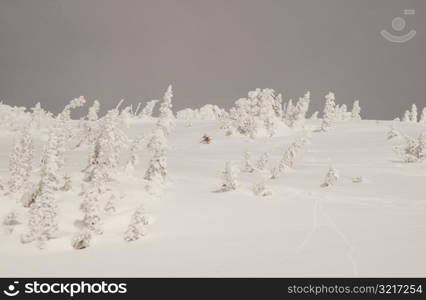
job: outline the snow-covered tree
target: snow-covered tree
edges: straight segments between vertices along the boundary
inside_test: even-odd
[[[242,171],[243,172],[251,173],[254,172],[255,168],[251,160],[251,153],[247,151],[244,153],[244,157],[245,163],[243,168]]]
[[[127,173],[131,173],[139,163],[139,154],[146,141],[146,136],[142,136],[138,138],[133,140],[131,144],[129,149],[130,151],[130,156],[128,161],[126,165],[126,171]]]
[[[318,119],[318,115],[319,113],[320,112],[316,111],[311,115],[310,120],[313,120],[314,121]]]
[[[406,145],[395,148],[396,153],[406,162],[415,162],[424,161],[426,157],[426,131],[423,132],[416,138],[406,135],[404,135]]]
[[[352,120],[361,120],[361,114],[360,116],[361,110],[359,103],[359,100],[355,100],[352,107],[351,116]]]
[[[297,127],[298,128],[303,126],[306,120],[306,114],[309,108],[310,100],[310,93],[309,91],[305,93],[304,97],[300,98],[299,99],[294,107],[293,107],[291,101],[287,106],[287,110],[285,115],[285,119],[286,123],[289,127],[295,128]]]
[[[269,176],[269,174],[267,172],[259,170],[257,170],[256,173],[257,173],[256,176],[257,178],[255,183],[253,184],[252,189],[253,193],[257,196],[259,196],[263,197],[272,195],[272,193],[266,186],[266,180]]]
[[[293,142],[284,152],[279,164],[272,169],[272,174],[271,179],[276,179],[280,177],[280,175],[288,169],[292,168],[299,148],[296,142]]]
[[[104,211],[100,208],[106,203],[105,207],[109,210],[113,209],[113,201],[116,197],[115,192],[111,185],[111,182],[115,176],[119,162],[119,158],[122,149],[126,146],[128,141],[127,137],[120,128],[120,119],[118,109],[112,109],[101,120],[101,125],[89,156],[88,165],[84,170],[85,173],[82,193],[83,201],[81,208],[84,214],[83,222],[86,229],[98,234],[103,233],[103,215]]]
[[[19,133],[19,134],[15,140],[12,151],[9,157],[9,171],[11,177],[9,183],[9,188],[10,192],[15,192],[20,191],[24,189],[30,177],[32,169],[32,163],[34,147],[32,139],[29,132],[29,127],[24,127]]]
[[[335,105],[336,107],[335,101],[335,97],[334,93],[330,92],[325,96],[326,100],[324,109],[323,114],[323,121],[321,125],[321,131],[328,131],[331,126],[332,123],[335,119]]]
[[[44,121],[52,118],[52,113],[51,113],[47,111],[42,108],[40,102],[37,102],[34,107],[30,108],[31,112],[31,122],[38,128],[40,127],[43,122]]]
[[[56,130],[52,129],[50,132],[48,141],[43,153],[41,172],[41,177],[38,186],[38,191],[37,196],[32,204],[31,203],[29,214],[29,232],[21,237],[21,242],[26,243],[36,241],[39,247],[43,248],[46,241],[54,237],[58,229],[57,216],[57,205],[55,197],[55,192],[57,188],[57,174],[59,170],[58,153],[58,138],[56,135]]]
[[[95,121],[99,119],[98,113],[99,113],[100,108],[100,104],[98,100],[94,100],[93,105],[89,108],[87,116],[87,120],[91,121]]]
[[[412,104],[410,115],[410,121],[416,123],[417,123],[418,119],[417,120],[418,111],[417,113],[417,108],[416,104]]]
[[[124,234],[124,240],[130,242],[130,241],[134,241],[142,237],[146,234],[146,225],[148,225],[148,218],[142,206],[141,206],[134,212],[131,218],[130,223],[127,229]]]
[[[426,108],[425,106],[422,110],[422,111],[419,122],[421,124],[425,124],[426,122]]]
[[[222,128],[226,130],[227,136],[238,132],[238,133],[255,139],[260,134],[270,136],[274,135],[279,125],[282,121],[279,112],[277,112],[280,101],[275,94],[274,90],[270,89],[258,89],[249,92],[247,98],[241,98],[236,101],[234,106],[230,110],[229,115],[225,114],[221,117],[222,123]]]
[[[175,117],[172,110],[172,100],[173,96],[172,85],[169,85],[168,88],[165,93],[163,99],[163,101],[160,106],[159,111],[160,113],[157,124],[164,132],[166,136],[170,133],[172,129],[175,125]]]
[[[147,102],[145,106],[142,110],[138,116],[143,119],[150,118],[152,117],[153,111],[155,106],[158,101],[159,100],[151,100]]]
[[[166,136],[164,131],[161,126],[157,124],[156,128],[154,130],[151,138],[147,146],[151,150],[153,151],[153,155],[149,163],[148,168],[145,173],[144,178],[147,182],[146,189],[148,193],[155,195],[160,195],[163,189],[167,174],[167,149],[168,149]]]
[[[332,166],[331,166],[325,176],[324,183],[320,186],[323,187],[328,187],[334,185],[337,181],[339,177],[339,171]]]
[[[406,110],[403,117],[402,122],[410,122],[411,120],[411,114],[409,110]]]
[[[221,191],[225,192],[228,191],[234,190],[236,189],[238,184],[237,181],[238,172],[234,165],[231,161],[226,162],[224,173],[223,171],[222,176],[222,184]]]
[[[256,164],[256,168],[259,170],[265,170],[269,161],[270,156],[268,152],[264,152],[261,156],[259,160],[258,160]]]

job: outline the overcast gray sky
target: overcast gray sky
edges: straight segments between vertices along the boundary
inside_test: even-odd
[[[330,90],[335,92],[338,103],[350,104],[356,99],[360,100],[364,118],[390,119],[401,115],[414,101],[421,107],[426,106],[426,1],[421,0],[208,0],[28,0],[0,0],[0,98],[8,104],[31,106],[38,101],[56,113],[72,98],[83,94],[90,102],[98,98],[106,109],[124,97],[129,104],[160,98],[169,83],[174,85],[174,108],[197,107],[209,103],[230,107],[235,100],[246,95],[249,90],[266,87],[282,92],[286,99],[302,96],[306,90],[311,90],[313,110],[322,109],[325,94]],[[413,29],[418,32],[413,39],[405,43],[392,43],[379,34],[384,29],[395,35],[403,35]],[[397,16],[405,18],[406,28],[398,32],[392,29],[392,20]],[[415,9],[416,15],[403,15],[403,9]]]

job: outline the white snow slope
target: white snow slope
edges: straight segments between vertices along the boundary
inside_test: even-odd
[[[392,147],[403,143],[401,139],[385,140],[391,122],[379,121],[342,122],[335,125],[328,133],[312,133],[311,143],[297,160],[294,169],[284,174],[280,179],[266,181],[274,195],[266,197],[254,196],[250,188],[255,178],[254,174],[240,173],[240,186],[236,191],[221,193],[213,192],[221,186],[220,176],[227,160],[234,160],[238,166],[243,166],[244,151],[250,151],[256,157],[267,151],[271,154],[270,168],[279,161],[282,151],[303,131],[292,131],[273,138],[260,138],[253,141],[243,137],[225,136],[217,123],[208,121],[194,121],[191,128],[181,121],[171,135],[168,160],[169,176],[164,196],[160,199],[151,198],[145,193],[143,177],[150,155],[146,150],[141,154],[141,163],[132,176],[122,174],[116,184],[126,195],[117,204],[117,212],[105,219],[105,234],[95,237],[90,248],[75,251],[69,242],[77,230],[73,223],[82,217],[78,208],[81,200],[78,196],[82,175],[80,171],[87,162],[87,149],[67,152],[66,171],[72,175],[73,187],[71,191],[57,194],[60,212],[58,238],[48,241],[46,249],[40,250],[33,244],[21,244],[19,236],[26,231],[27,210],[3,194],[0,199],[0,218],[14,209],[20,214],[20,223],[10,235],[4,229],[0,233],[0,277],[40,276],[133,276],[137,277],[152,276],[340,276],[426,276],[426,169],[423,163],[403,163],[393,152]],[[152,219],[146,236],[134,242],[124,242],[123,235],[133,212],[142,203]],[[3,180],[7,180],[8,155],[13,141],[13,134],[3,133],[0,137],[0,173]],[[340,171],[340,178],[334,187],[320,188],[330,164]],[[133,123],[127,132],[133,137],[150,131],[154,122]],[[408,134],[417,134],[425,129],[421,124],[396,123],[397,129]],[[203,133],[212,136],[212,144],[199,144]],[[351,179],[363,175],[364,182],[354,184]],[[36,142],[38,160],[42,144],[39,138]],[[309,122],[309,128],[320,126]]]

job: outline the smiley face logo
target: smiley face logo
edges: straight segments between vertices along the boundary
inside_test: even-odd
[[[416,31],[415,30],[411,30],[405,34],[401,35],[396,35],[391,33],[386,30],[382,30],[381,33],[382,36],[389,41],[396,43],[404,43],[410,40],[416,35]],[[395,17],[392,21],[392,29],[396,32],[402,32],[405,28],[406,26],[406,22],[404,18],[400,17]],[[406,9],[405,11],[404,9],[404,15],[413,15],[415,14],[415,10],[410,9]]]
[[[18,281],[14,281],[14,283],[9,285],[8,288],[3,291],[4,294],[10,297],[13,297],[19,294],[20,292],[16,287],[19,283]]]

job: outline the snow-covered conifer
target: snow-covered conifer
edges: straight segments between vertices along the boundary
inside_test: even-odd
[[[147,102],[145,106],[142,110],[138,116],[141,118],[151,118],[153,113],[154,108],[158,100],[151,100]]]
[[[236,189],[238,184],[237,181],[237,170],[234,165],[231,161],[226,162],[224,173],[223,171],[222,176],[222,181],[223,179],[221,190],[222,191],[224,192],[234,190]]]
[[[270,156],[268,152],[264,152],[261,156],[259,160],[258,160],[256,164],[256,168],[260,170],[265,170],[269,161]]]
[[[11,177],[9,183],[9,189],[11,192],[15,192],[23,190],[29,179],[32,169],[32,163],[34,147],[32,139],[29,133],[29,127],[24,127],[19,134],[15,140],[12,151],[9,157],[9,169]]]
[[[133,172],[133,171],[138,164],[139,162],[139,152],[141,151],[142,147],[145,143],[145,136],[142,136],[132,141],[131,145],[130,146],[130,156],[128,161],[126,165],[126,172],[129,173]]]
[[[269,176],[269,173],[265,172],[266,171],[257,170],[256,173],[257,173],[256,176],[257,177],[256,181],[253,185],[252,188],[253,192],[256,196],[260,196],[263,197],[272,195],[272,193],[266,186],[266,180]]]
[[[163,99],[163,101],[160,106],[159,111],[160,113],[157,124],[164,132],[166,136],[170,133],[172,129],[175,125],[175,117],[172,110],[172,100],[173,96],[172,85],[169,85],[168,88],[165,93]]]
[[[58,138],[55,130],[51,130],[48,141],[43,153],[41,173],[41,178],[39,183],[37,196],[33,203],[31,204],[29,214],[29,232],[25,235],[23,235],[21,240],[25,243],[35,241],[37,242],[39,247],[43,248],[46,241],[53,238],[58,228],[57,217],[57,205],[55,197],[55,192],[57,188],[57,174],[59,170],[58,155]]]
[[[422,161],[426,159],[426,132],[422,132],[416,139],[407,135],[404,135],[406,145],[399,147],[395,148],[396,153],[406,162],[417,162]]]
[[[280,175],[288,169],[293,167],[294,162],[297,154],[298,148],[297,144],[294,141],[285,151],[278,165],[273,168],[272,170],[272,174],[271,179],[276,179],[280,177]]]
[[[360,116],[361,109],[359,104],[359,100],[355,100],[352,107],[351,116],[352,120],[361,120],[361,114]]]
[[[403,117],[402,122],[410,122],[411,120],[411,114],[409,110],[406,110]]]
[[[417,108],[416,104],[412,104],[410,115],[410,121],[416,123],[417,123],[418,119],[417,120],[418,111],[417,113]]]
[[[124,234],[124,240],[130,242],[130,241],[134,241],[142,237],[146,234],[146,225],[148,225],[148,218],[144,211],[143,207],[139,207],[133,214],[131,218],[130,223],[127,229]]]
[[[426,108],[425,106],[422,110],[422,111],[419,122],[421,124],[425,124],[426,122]]]
[[[244,169],[243,167],[242,172],[252,173],[255,169],[255,168],[252,163],[251,158],[251,153],[246,151],[244,154],[244,158],[245,162]]]
[[[335,118],[335,105],[336,107],[335,101],[335,97],[334,93],[330,92],[325,96],[326,100],[324,109],[323,114],[323,121],[321,125],[321,131],[328,131],[331,126],[331,125]]]
[[[310,120],[313,120],[314,121],[318,119],[318,115],[319,113],[320,112],[316,111],[311,115]]]
[[[89,108],[87,116],[87,120],[91,121],[95,121],[99,119],[98,113],[99,113],[100,108],[100,104],[98,100],[94,100],[93,105]]]
[[[309,108],[310,100],[310,93],[308,90],[303,97],[299,99],[294,107],[289,109],[291,103],[290,101],[287,107],[286,118],[286,122],[288,126],[294,128],[303,126],[306,120],[306,114]]]

